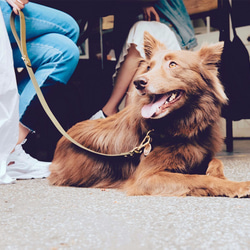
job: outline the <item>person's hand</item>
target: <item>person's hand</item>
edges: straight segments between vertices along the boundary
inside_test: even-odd
[[[144,20],[149,21],[155,20],[156,21],[160,22],[160,18],[154,7],[150,6],[151,7],[147,7],[143,8],[144,16]]]
[[[18,10],[20,10],[24,8],[25,7],[25,3],[26,4],[30,1],[28,0],[6,0],[12,7],[14,12],[18,15]]]

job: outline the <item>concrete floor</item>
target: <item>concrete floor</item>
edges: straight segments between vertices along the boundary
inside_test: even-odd
[[[11,185],[0,185],[0,250],[11,249],[49,249],[53,250],[60,249],[130,249],[227,249],[250,249],[250,199],[236,199],[219,197],[213,198],[187,197],[183,198],[171,197],[128,197],[123,193],[116,190],[107,190],[49,186],[46,179],[40,180],[23,180]],[[250,141],[235,141],[235,151],[232,155],[222,151],[218,157],[223,160],[225,167],[225,175],[230,179],[238,181],[250,180]]]

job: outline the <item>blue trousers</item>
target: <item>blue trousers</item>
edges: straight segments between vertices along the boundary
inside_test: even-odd
[[[52,84],[58,82],[65,84],[67,83],[74,71],[78,63],[79,57],[79,51],[76,45],[79,34],[79,27],[73,18],[67,14],[52,8],[29,2],[23,10],[25,16],[26,26],[27,50],[32,66],[35,71],[35,76],[40,87]],[[20,120],[21,120],[36,94],[31,81],[28,76],[27,78],[18,83],[18,90],[20,95],[19,110]],[[10,14],[12,10],[11,6],[4,0],[0,0],[0,5],[13,51],[14,67],[24,67],[20,52],[15,41],[10,28]],[[16,16],[16,29],[19,34],[19,18]]]

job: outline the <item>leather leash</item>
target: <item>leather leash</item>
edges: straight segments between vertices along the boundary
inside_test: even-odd
[[[151,148],[151,144],[150,143],[152,139],[149,134],[153,131],[152,130],[148,131],[146,135],[139,146],[135,148],[128,152],[117,154],[107,154],[98,152],[85,147],[72,138],[63,128],[58,121],[52,112],[47,103],[37,82],[34,74],[30,60],[28,56],[26,45],[26,30],[25,17],[22,11],[19,9],[20,27],[20,40],[16,31],[15,24],[15,18],[16,14],[12,11],[10,18],[10,23],[11,29],[16,41],[22,55],[23,60],[27,70],[35,89],[40,102],[44,110],[52,122],[59,132],[71,142],[77,146],[91,153],[103,156],[112,157],[131,157],[137,154],[141,154],[144,148],[144,154],[146,155],[150,152]]]

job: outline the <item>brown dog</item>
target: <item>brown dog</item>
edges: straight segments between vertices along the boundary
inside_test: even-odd
[[[235,182],[227,180],[223,173],[223,165],[221,161],[212,158],[221,148],[223,141],[218,124],[222,105],[228,102],[217,76],[217,68],[223,48],[223,43],[202,47],[199,52],[179,51],[169,51],[149,34],[145,33],[144,44],[147,60],[141,63],[140,74],[134,81],[137,93],[132,96],[133,101],[128,107],[115,115],[104,119],[83,121],[72,127],[68,132],[76,141],[93,150],[109,154],[115,154],[129,151],[140,144],[148,130],[154,129],[152,136],[152,150],[147,156],[143,155],[132,157],[112,157],[98,156],[80,149],[63,137],[58,142],[53,161],[50,167],[51,173],[49,180],[51,184],[86,187],[113,188],[123,189],[130,195],[149,195],[182,196],[188,195],[201,196],[216,196],[245,197],[250,195],[250,182]]]

